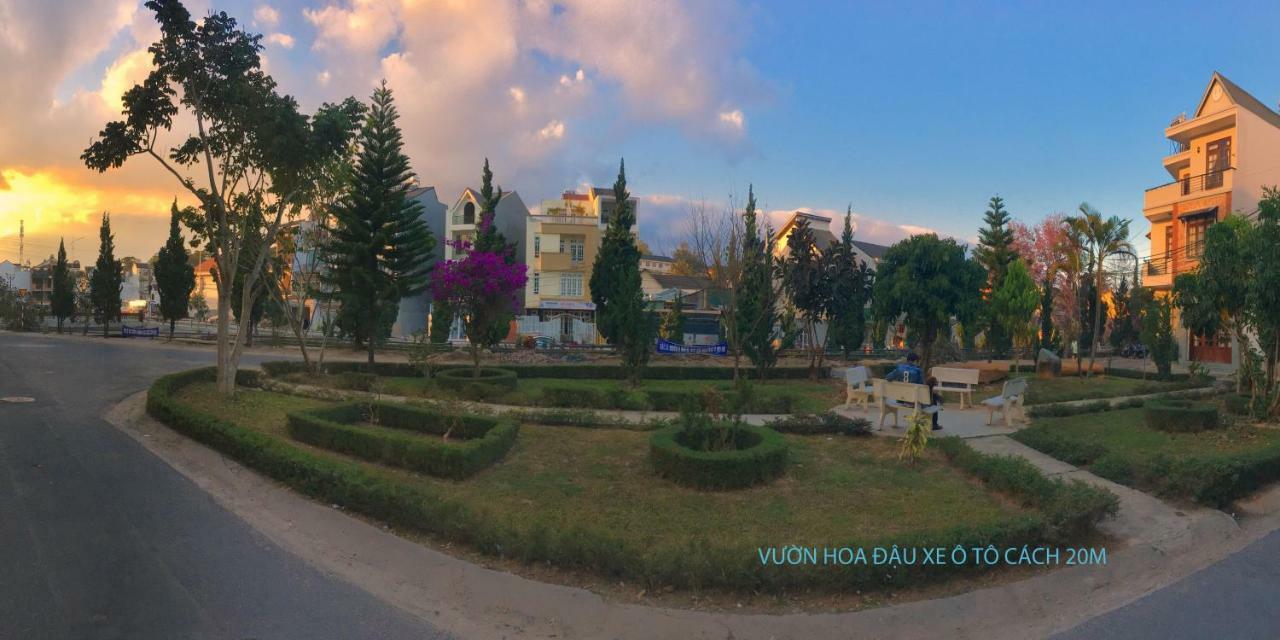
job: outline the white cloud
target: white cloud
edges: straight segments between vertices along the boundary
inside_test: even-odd
[[[744,130],[745,126],[745,117],[743,113],[740,109],[736,109],[728,111],[723,111],[718,114],[718,120],[720,124],[734,131],[740,132]]]
[[[295,43],[294,38],[290,35],[285,33],[277,32],[271,34],[266,37],[266,42],[277,45],[285,49],[292,49]]]
[[[324,70],[317,74],[316,79],[320,86],[328,86],[332,78],[331,74],[328,70]]]
[[[279,22],[279,12],[274,8],[269,5],[264,4],[257,7],[254,12],[254,25],[265,28],[274,28]]]
[[[558,140],[563,138],[565,130],[565,125],[563,121],[559,120],[552,120],[538,131],[538,137],[543,140]]]
[[[316,27],[315,49],[347,49],[359,52],[375,52],[396,36],[400,29],[401,13],[399,3],[385,0],[352,0],[346,9],[334,3],[319,10],[303,9],[304,17]]]
[[[513,86],[508,91],[512,101],[518,105],[524,105],[526,98],[526,93],[522,88]]]

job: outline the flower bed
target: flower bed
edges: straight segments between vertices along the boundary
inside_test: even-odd
[[[650,459],[656,473],[660,476],[686,486],[705,489],[735,489],[761,484],[782,474],[785,470],[787,458],[787,443],[779,433],[763,427],[739,424],[712,426],[705,433],[706,439],[695,441],[684,428],[678,425],[657,430],[650,438]],[[733,443],[733,448],[725,450],[708,450],[707,439],[722,438]]]
[[[326,449],[439,477],[459,479],[471,476],[502,458],[514,443],[518,432],[517,423],[488,417],[448,414],[419,407],[392,403],[348,403],[314,410],[288,414],[288,433],[296,440]]]
[[[504,391],[512,391],[516,389],[518,381],[516,372],[507,369],[482,367],[478,371],[471,367],[446,369],[438,371],[434,377],[440,387],[447,390],[457,392],[463,392],[472,385],[483,385],[492,389]]]

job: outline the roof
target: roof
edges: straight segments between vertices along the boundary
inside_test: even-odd
[[[830,235],[830,228],[831,218],[803,211],[796,210],[788,219],[775,234],[776,239],[784,238],[790,231],[791,227],[795,225],[797,221],[803,218],[821,224],[816,226],[811,225],[816,232],[826,231]]]
[[[662,288],[666,289],[699,290],[707,288],[710,284],[710,280],[704,277],[654,273],[652,272],[645,272],[648,276],[653,278]]]
[[[675,262],[673,258],[667,256],[657,255],[642,255],[641,259],[645,260],[656,261]]]
[[[1196,109],[1197,115],[1201,112],[1209,96],[1210,91],[1215,81],[1219,83],[1233,103],[1246,109],[1265,120],[1274,126],[1280,127],[1280,114],[1271,109],[1251,94],[1238,86],[1220,73],[1215,71],[1202,99]]]
[[[428,186],[426,187],[418,187],[414,188],[407,192],[407,198],[416,198],[428,192],[435,191],[435,186]]]
[[[195,272],[210,272],[216,265],[216,261],[212,258],[206,258],[195,266]]]
[[[874,260],[880,260],[890,247],[887,246],[863,241],[855,240],[852,243]]]

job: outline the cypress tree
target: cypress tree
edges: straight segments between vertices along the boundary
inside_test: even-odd
[[[360,147],[349,190],[333,208],[334,224],[324,258],[328,266],[324,278],[357,340],[366,343],[368,364],[375,363],[375,345],[388,336],[402,297],[416,295],[426,290],[432,262],[433,237],[421,215],[421,203],[408,197],[412,175],[408,158],[402,151],[403,143],[391,92],[384,81],[372,95],[372,104],[359,137]]]
[[[678,292],[671,309],[663,316],[660,328],[660,334],[662,338],[670,342],[683,345],[684,337],[683,294]]]
[[[109,335],[109,321],[120,319],[121,297],[121,289],[123,278],[123,268],[121,262],[114,258],[114,238],[110,228],[109,214],[104,212],[100,229],[100,245],[99,254],[94,271],[90,279],[90,299],[94,320],[102,324],[104,338]]]
[[[503,195],[503,191],[500,186],[495,189],[493,182],[493,175],[486,157],[482,173],[482,183],[479,195],[480,212],[474,244],[475,251],[498,253],[503,256],[505,261],[510,265],[516,258],[513,245],[509,244],[501,232],[497,230],[496,219],[496,209],[500,202]]]
[[[1011,219],[1009,213],[1005,210],[1003,200],[998,196],[993,196],[984,217],[985,228],[979,229],[979,244],[973,251],[974,257],[987,271],[985,299],[989,301],[994,292],[1001,287],[1010,264],[1019,257],[1013,246],[1014,238],[1012,230],[1008,225]],[[1005,354],[1009,348],[1011,341],[1009,328],[1002,325],[1001,321],[988,315],[985,321],[988,348],[998,356]]]
[[[1053,321],[1053,305],[1055,294],[1052,275],[1045,278],[1041,285],[1040,314],[1040,347],[1052,351],[1057,351],[1058,336]]]
[[[187,317],[190,303],[191,293],[195,286],[194,268],[190,263],[185,245],[179,229],[179,212],[175,201],[171,208],[170,232],[165,246],[161,248],[155,268],[155,277],[159,292],[161,317],[170,322],[170,339],[173,338],[176,321]]]
[[[69,267],[63,239],[60,238],[58,252],[52,275],[51,310],[57,321],[57,331],[62,334],[64,320],[75,314],[75,302],[72,278]]]
[[[774,346],[775,328],[779,320],[777,298],[774,286],[774,264],[772,235],[759,222],[753,186],[749,185],[748,198],[743,215],[743,236],[740,254],[741,267],[735,312],[736,334],[741,343],[740,349],[754,365],[761,380],[766,379],[768,369],[776,365],[777,351]]]
[[[652,317],[644,302],[639,265],[641,254],[632,230],[635,222],[635,215],[627,188],[624,162],[620,162],[619,174],[614,186],[614,212],[608,223],[593,266],[589,284],[592,300],[596,307],[597,330],[608,342],[618,348],[630,380],[634,384],[638,382],[641,369],[649,360],[654,329]]]
[[[829,314],[829,325],[830,339],[843,353],[847,360],[851,351],[859,349],[864,341],[866,325],[866,309],[873,281],[873,271],[862,261],[858,261],[853,241],[852,215],[851,206],[847,210],[844,226],[839,243],[832,248],[832,293]]]

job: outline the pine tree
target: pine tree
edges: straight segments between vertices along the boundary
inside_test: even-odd
[[[743,215],[742,245],[740,251],[741,273],[735,310],[736,335],[742,343],[740,349],[754,365],[761,380],[766,380],[768,370],[777,364],[777,350],[774,346],[775,329],[779,321],[777,293],[774,284],[774,260],[771,233],[759,223],[753,186],[749,185],[748,198]]]
[[[90,297],[94,320],[102,324],[104,338],[109,335],[109,321],[120,319],[121,299],[121,288],[123,280],[123,268],[121,262],[114,258],[114,238],[111,232],[109,214],[104,212],[100,232],[100,245],[99,254],[94,271],[90,279]]]
[[[1014,236],[1009,224],[1011,218],[999,196],[994,196],[990,199],[988,209],[984,215],[985,228],[979,229],[979,242],[973,253],[975,259],[987,270],[987,277],[985,299],[989,301],[992,295],[1001,287],[1010,264],[1019,257],[1014,245]],[[998,356],[1002,356],[1007,352],[1011,341],[1009,328],[1004,326],[999,320],[988,315],[985,319],[985,323],[988,347]]]
[[[825,344],[819,342],[817,335],[817,326],[827,318],[832,294],[831,281],[829,274],[831,259],[819,251],[813,231],[808,221],[801,218],[793,227],[787,242],[788,253],[782,264],[782,286],[795,310],[802,315],[804,331],[810,355],[809,370],[811,378],[815,378],[825,350]]]
[[[684,335],[683,297],[682,293],[678,293],[672,304],[671,310],[663,316],[660,328],[660,335],[663,339],[676,344],[683,344]]]
[[[366,345],[368,364],[374,364],[376,344],[387,337],[402,297],[416,295],[427,289],[434,241],[425,221],[421,220],[421,204],[408,196],[412,174],[407,156],[402,151],[403,143],[391,92],[384,81],[372,96],[372,104],[359,137],[360,148],[349,191],[333,209],[334,225],[325,254],[327,267],[324,278],[342,307],[342,314],[352,323],[355,337]]]
[[[170,322],[170,339],[173,339],[176,321],[188,317],[191,293],[195,286],[194,268],[190,263],[187,250],[179,229],[179,212],[175,201],[171,208],[170,233],[165,245],[161,248],[155,268],[155,277],[159,292],[161,317]]]
[[[62,334],[64,320],[75,315],[75,308],[74,285],[68,264],[67,257],[63,241],[60,237],[59,248],[52,275],[51,310],[57,321],[57,331]]]
[[[620,351],[631,383],[638,383],[641,368],[648,362],[652,346],[653,320],[644,302],[639,266],[640,252],[632,229],[635,223],[635,214],[626,183],[625,166],[623,161],[614,188],[614,212],[608,223],[593,266],[589,285],[593,302],[596,306],[597,328],[600,334]]]
[[[839,243],[832,247],[831,284],[832,289],[828,329],[831,341],[841,350],[847,360],[850,351],[860,349],[865,339],[866,319],[866,307],[870,299],[874,273],[864,261],[858,260],[853,241],[852,213],[851,206],[847,209],[843,231]]]

